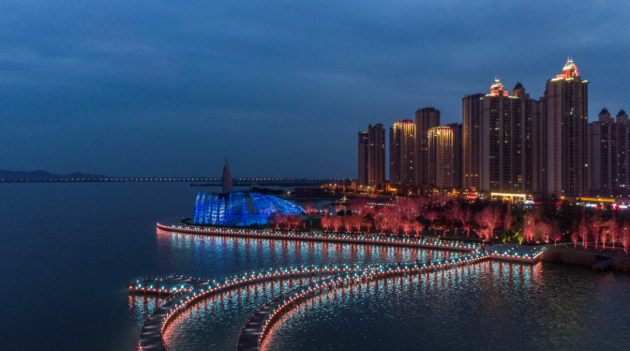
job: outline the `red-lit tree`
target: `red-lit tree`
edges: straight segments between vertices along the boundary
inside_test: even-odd
[[[599,228],[595,227],[594,228],[591,224],[590,229],[591,227],[591,236],[595,243],[595,247],[596,249],[598,248],[598,244],[600,237],[600,233]]]
[[[343,226],[346,230],[346,232],[350,233],[353,225],[353,219],[351,219],[355,216],[344,216],[346,217],[342,217],[342,224]]]
[[[293,215],[288,215],[286,218],[286,223],[289,230],[292,228],[298,229],[301,225],[302,224],[302,220],[300,219],[299,215],[291,214]]]
[[[287,218],[286,215],[283,214],[279,211],[278,211],[274,213],[268,218],[268,221],[274,225],[276,230],[279,230],[281,225],[285,223]]]
[[[603,244],[605,249],[605,240],[607,237],[607,233],[604,227],[603,231],[602,229],[605,224],[601,217],[599,213],[597,213],[591,218],[590,223],[591,231],[600,233],[599,237],[600,237]]]
[[[342,226],[343,222],[342,218],[338,216],[331,216],[331,226],[333,227],[334,231],[334,232],[338,232],[339,228]]]
[[[325,228],[326,231],[328,231],[331,226],[331,216],[326,216],[326,215],[321,217],[321,224],[323,228]]]
[[[558,223],[556,222],[554,222],[551,228],[551,240],[555,241],[554,242],[554,246],[557,246],[557,242],[562,239],[562,232]]]
[[[313,212],[313,202],[307,201],[305,203],[304,201],[303,207],[305,211],[305,213],[309,214]]]
[[[614,216],[612,216],[614,217],[607,222],[608,226],[608,231],[610,239],[612,243],[612,247],[614,251],[615,248],[615,244],[618,239],[619,235],[619,226]]]
[[[500,210],[496,207],[486,207],[474,217],[476,221],[482,230],[479,232],[483,234],[486,242],[490,240],[494,234],[494,230],[501,224],[501,214]]]
[[[405,235],[405,236],[409,236],[409,232],[411,231],[413,226],[411,220],[406,219],[401,222],[401,227]]]
[[[425,212],[424,217],[432,224],[436,221],[441,217],[439,213],[438,212],[434,210],[430,210],[430,211]],[[434,235],[435,233],[435,228],[432,226],[434,230]]]
[[[630,246],[630,226],[628,222],[626,221],[625,220],[621,229],[620,242],[621,244],[624,248],[624,252],[627,253],[628,246]]]
[[[512,215],[511,207],[511,203],[508,203],[507,210],[503,218],[503,226],[506,231],[510,231],[514,222]]]
[[[352,221],[352,225],[356,230],[357,233],[359,233],[363,224],[364,219],[359,215],[352,216],[353,220]]]
[[[602,231],[601,229],[600,240],[601,240],[603,249],[607,248],[606,247],[606,241],[607,241],[609,237],[609,233],[608,228],[604,227],[603,227]]]
[[[533,212],[529,210],[525,215],[523,226],[523,233],[524,237],[527,242],[533,241],[534,237],[535,229],[537,220]]]
[[[356,198],[350,200],[347,205],[347,208],[352,211],[353,214],[362,214],[364,210],[368,203],[368,200],[363,198]]]
[[[368,218],[364,218],[362,221],[363,226],[365,227],[368,233],[373,225],[373,221],[372,220]]]
[[[551,227],[547,222],[542,221],[538,221],[535,228],[536,237],[540,238],[541,239],[546,243],[548,243],[550,238],[551,232],[552,232]]]
[[[571,239],[574,243],[574,247],[576,248],[577,247],[577,243],[579,240],[579,238],[580,236],[578,231],[577,228],[573,230],[571,235]]]
[[[582,219],[578,227],[578,234],[581,239],[582,239],[583,243],[583,246],[586,250],[588,240],[589,232],[589,227],[587,221],[584,219]]]
[[[413,221],[412,224],[412,229],[416,234],[416,236],[420,236],[420,234],[423,230],[424,228],[422,224],[416,221]]]

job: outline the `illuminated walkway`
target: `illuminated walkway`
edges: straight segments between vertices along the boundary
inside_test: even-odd
[[[417,262],[361,265],[361,264],[314,265],[272,268],[241,273],[212,280],[178,274],[173,274],[162,277],[153,277],[147,276],[130,281],[127,286],[130,292],[170,294],[146,319],[140,332],[139,343],[140,350],[169,350],[163,338],[163,334],[171,318],[188,307],[191,303],[235,288],[272,280],[303,277],[322,277],[309,284],[300,286],[281,295],[257,309],[248,319],[242,329],[237,342],[237,350],[258,350],[267,330],[275,321],[274,317],[302,299],[307,298],[319,292],[375,279],[404,274],[416,274],[470,264],[488,259],[525,263],[536,263],[545,247],[528,247],[509,245],[482,246],[470,243],[441,241],[436,239],[406,238],[392,238],[373,236],[326,234],[314,232],[298,232],[217,227],[185,226],[178,219],[158,223],[159,228],[166,231],[199,235],[251,237],[280,240],[296,240],[340,242],[352,244],[387,245],[465,251],[469,254],[455,258]]]

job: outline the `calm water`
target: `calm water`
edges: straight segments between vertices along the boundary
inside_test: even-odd
[[[0,341],[5,350],[134,350],[142,321],[159,300],[153,297],[128,295],[125,286],[127,280],[147,274],[187,273],[207,277],[217,277],[250,269],[320,262],[385,262],[436,257],[450,254],[432,251],[331,244],[322,244],[195,236],[156,232],[155,223],[161,219],[190,215],[195,195],[200,189],[177,183],[149,184],[4,184],[0,186]],[[506,264],[483,263],[476,266],[429,275],[384,280],[336,291],[308,300],[285,315],[285,322],[274,327],[265,344],[266,350],[409,349],[539,349],[626,350],[630,344],[630,275],[617,273],[595,274],[589,269],[540,263],[532,267]],[[253,308],[297,283],[291,280],[251,286],[201,301],[176,319],[165,336],[174,350],[232,350],[240,327]]]

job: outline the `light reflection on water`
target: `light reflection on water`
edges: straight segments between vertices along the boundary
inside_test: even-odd
[[[157,239],[158,248],[161,256],[174,262],[195,262],[194,266],[185,271],[180,268],[177,273],[185,273],[208,278],[216,278],[239,272],[268,267],[280,267],[305,264],[376,263],[442,259],[460,256],[457,252],[335,243],[328,243],[289,241],[213,236],[199,236],[187,234],[173,233],[158,230]],[[198,304],[191,312],[181,315],[169,328],[166,336],[174,350],[199,350],[208,348],[233,350],[236,339],[243,323],[254,309],[276,295],[293,287],[291,281],[286,281],[280,285],[254,285],[243,292],[239,290],[231,295],[227,293],[219,299],[219,304],[209,302],[214,298],[204,300],[205,308]],[[140,326],[147,315],[145,312],[137,314]],[[139,312],[149,310],[134,306]]]
[[[624,349],[630,340],[621,330],[630,325],[630,307],[622,302],[630,299],[630,277],[623,274],[595,274],[584,268],[542,263],[533,266],[491,262],[425,274],[379,280],[332,291],[307,300],[282,317],[283,323],[275,324],[263,345],[265,350],[407,349],[462,350],[495,348],[508,350],[596,348],[600,344],[611,350]],[[394,262],[458,257],[456,252],[373,246],[189,235],[162,232],[158,234],[158,250],[175,262],[190,261],[196,263],[191,269],[195,275],[212,278],[253,269],[301,264],[367,263]],[[240,328],[254,309],[281,293],[294,287],[297,281],[289,279],[254,285],[208,298],[197,303],[174,320],[167,330],[165,337],[172,350],[233,350]],[[139,325],[145,319],[152,300],[134,299]]]
[[[308,299],[281,317],[282,323],[275,323],[263,344],[263,350],[339,350],[349,349],[380,350],[426,349],[435,350],[577,350],[626,350],[630,340],[627,330],[630,325],[630,308],[627,303],[630,293],[630,278],[626,275],[596,275],[581,268],[542,263],[532,266],[490,262],[484,262],[474,265],[445,271],[385,279],[339,289]]]

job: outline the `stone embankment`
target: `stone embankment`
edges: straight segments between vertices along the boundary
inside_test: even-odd
[[[613,263],[606,268],[617,271],[630,272],[630,256],[619,251],[597,250],[591,247],[584,249],[579,246],[576,248],[565,246],[549,246],[542,252],[541,261],[552,262],[580,266],[591,267],[596,263],[613,259]]]

